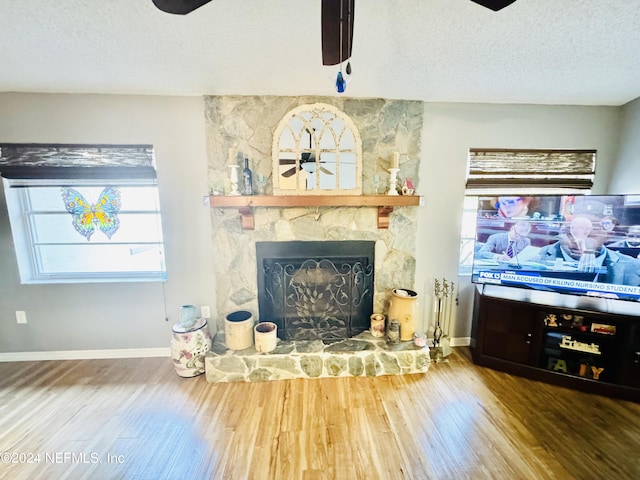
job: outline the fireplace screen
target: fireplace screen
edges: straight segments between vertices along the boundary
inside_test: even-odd
[[[312,242],[294,241],[290,242],[256,242],[258,269],[258,296],[260,321],[272,321],[278,325],[278,336],[285,340],[313,340],[334,341],[351,337],[369,328],[369,318],[373,310],[374,270],[374,241],[332,241]]]

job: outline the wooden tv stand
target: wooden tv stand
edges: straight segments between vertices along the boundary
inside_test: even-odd
[[[471,338],[471,350],[474,363],[528,378],[588,392],[640,402],[640,317],[585,310],[551,306],[487,296],[476,290],[474,305]]]

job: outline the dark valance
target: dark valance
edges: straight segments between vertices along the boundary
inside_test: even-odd
[[[156,175],[152,145],[113,145],[51,144],[6,144],[0,144],[0,176],[11,179],[155,179]]]

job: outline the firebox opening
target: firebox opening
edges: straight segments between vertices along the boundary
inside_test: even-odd
[[[373,312],[375,241],[289,241],[285,242],[257,242],[256,247],[259,315],[260,321],[272,321],[278,326],[278,336],[284,340],[321,340],[328,343],[351,337],[369,328],[369,317]]]

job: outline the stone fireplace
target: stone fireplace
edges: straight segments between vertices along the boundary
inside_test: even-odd
[[[369,319],[373,311],[374,273],[374,255],[375,243],[371,241],[291,241],[287,242],[256,242],[256,248],[259,315],[261,320],[274,322],[278,327],[278,336],[284,340],[320,340],[328,342],[349,338],[369,328]]]
[[[227,350],[219,334],[206,358],[206,377],[209,382],[259,381],[298,378],[393,375],[426,372],[430,365],[429,350],[406,341],[395,347],[367,332],[370,312],[386,312],[393,287],[410,288],[414,287],[417,207],[396,207],[389,216],[389,229],[379,229],[376,207],[262,207],[254,209],[255,230],[243,230],[237,209],[211,208],[212,246],[215,252],[216,312],[218,330],[223,331],[223,317],[235,309],[252,311],[259,321],[278,321],[282,338],[273,352],[264,355],[251,348],[238,352]],[[247,157],[255,177],[260,174],[268,180],[267,195],[272,194],[272,141],[277,125],[287,112],[299,105],[321,102],[335,105],[354,121],[362,139],[362,194],[377,194],[373,179],[376,175],[385,185],[393,152],[400,152],[401,176],[411,178],[420,194],[418,177],[424,104],[417,101],[320,97],[211,96],[205,98],[210,188],[218,186],[228,178],[228,150],[233,147]],[[274,244],[289,253],[291,244],[334,244],[340,251],[352,242],[367,243],[367,254],[349,252],[345,267],[339,255],[322,253],[287,256],[265,262],[261,256],[262,244]],[[354,308],[359,303],[367,306],[361,309]],[[271,286],[265,289],[265,277]]]
[[[257,265],[257,245],[263,242],[341,242],[362,241],[372,243],[375,250],[372,298],[373,311],[377,313],[386,311],[392,288],[414,288],[417,207],[396,207],[389,216],[389,229],[378,229],[376,207],[254,207],[255,230],[243,230],[237,209],[211,208],[212,235],[211,244],[215,254],[214,270],[216,289],[216,303],[214,311],[218,330],[222,330],[225,315],[236,310],[250,310],[258,321],[268,321],[260,304]],[[272,194],[272,145],[274,132],[279,122],[288,111],[299,105],[320,102],[334,105],[346,113],[356,125],[363,142],[362,189],[366,196],[374,193],[373,176],[378,175],[383,185],[388,179],[388,170],[393,152],[400,152],[401,176],[411,178],[419,191],[420,185],[418,176],[423,116],[423,103],[416,101],[373,99],[354,99],[342,97],[209,96],[205,98],[205,109],[210,187],[218,185],[229,177],[228,150],[233,147],[248,158],[255,177],[262,175],[268,180],[267,195]],[[368,327],[369,320],[362,312],[351,329],[351,334]],[[326,339],[325,332],[317,328],[313,336]]]

